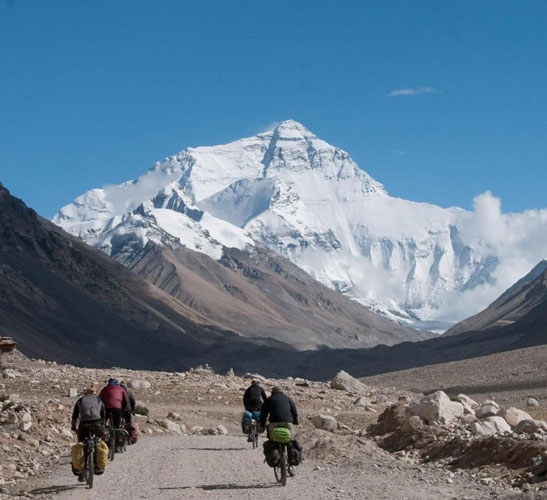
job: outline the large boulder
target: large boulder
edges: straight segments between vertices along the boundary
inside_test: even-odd
[[[167,419],[157,420],[157,424],[171,433],[181,434],[183,433],[183,429],[180,425]]]
[[[537,432],[541,430],[547,431],[547,423],[542,420],[536,420],[532,419],[526,419],[519,422],[515,428],[514,431],[519,434],[524,433],[532,434]]]
[[[513,428],[517,427],[520,422],[524,420],[534,420],[527,412],[513,407],[509,407],[499,412],[499,416],[503,417],[509,425]]]
[[[495,416],[499,413],[499,407],[491,401],[485,403],[477,410],[476,410],[475,414],[477,418],[482,419]]]
[[[451,401],[449,397],[442,391],[438,391],[423,398],[419,401],[412,404],[408,407],[408,415],[421,417],[428,425],[439,423],[442,424],[448,424],[458,417],[463,415],[464,411],[462,403]]]
[[[459,402],[472,408],[476,408],[479,404],[471,398],[464,394],[460,394],[453,398],[454,401]]]
[[[142,380],[130,380],[129,383],[129,387],[132,389],[139,390],[148,389],[151,387],[151,383],[149,381],[140,379]]]
[[[472,424],[469,429],[474,435],[479,435],[486,436],[505,433],[506,432],[511,432],[511,428],[507,422],[503,418],[499,416],[490,416],[476,422]]]
[[[337,421],[334,417],[329,415],[318,414],[311,417],[312,422],[315,428],[323,430],[330,432],[334,432],[338,429]]]
[[[387,408],[379,415],[377,423],[370,426],[367,430],[372,435],[384,435],[396,431],[402,427],[407,419],[406,414],[408,405],[402,402],[390,406]]]
[[[332,389],[344,390],[348,392],[363,395],[368,392],[367,386],[358,380],[353,377],[345,371],[342,370],[335,375],[335,376],[331,381],[330,385]]]

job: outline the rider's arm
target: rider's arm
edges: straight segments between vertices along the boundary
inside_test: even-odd
[[[78,402],[77,402],[74,407],[72,415],[72,423],[71,427],[74,431],[76,429],[76,425],[79,415],[79,406]]]
[[[291,413],[293,417],[293,422],[296,426],[297,425],[299,424],[298,419],[298,415],[295,403],[294,403],[291,398],[290,403],[290,405]]]
[[[127,394],[123,388],[122,389],[122,409],[126,409],[129,403]]]
[[[267,398],[266,394],[264,390],[265,389],[262,389],[261,394],[262,401],[265,402]]]
[[[266,426],[267,418],[269,414],[270,409],[269,408],[269,400],[266,400],[263,404],[260,411],[260,424],[261,428]]]
[[[106,412],[104,404],[100,399],[99,397],[100,409],[100,417],[103,422],[106,420]]]

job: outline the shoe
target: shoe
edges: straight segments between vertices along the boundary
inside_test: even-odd
[[[84,482],[85,480],[84,474],[83,473],[79,475],[78,476],[78,481],[80,482]]]
[[[288,468],[288,475],[291,477],[295,477],[295,475],[296,475],[294,470],[290,465]]]
[[[248,436],[247,441],[249,442],[253,442],[253,438],[250,436]]]
[[[105,471],[105,469],[94,468],[94,474],[97,475],[102,475]]]

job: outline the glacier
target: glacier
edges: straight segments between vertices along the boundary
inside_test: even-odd
[[[384,186],[360,168],[346,152],[320,139],[298,122],[288,119],[269,131],[224,145],[188,148],[157,163],[136,180],[89,191],[58,211],[52,222],[125,263],[150,241],[160,245],[184,245],[219,260],[224,247],[234,247],[251,252],[256,245],[261,245],[289,259],[319,281],[389,318],[413,327],[441,331],[483,308],[547,254],[547,237],[539,238],[533,250],[520,240],[509,249],[500,247],[499,236],[481,228],[481,210],[470,211],[455,207],[447,208],[395,198],[389,195]],[[547,234],[547,210],[531,214],[511,214],[505,224],[519,224],[523,216],[533,220],[533,227]],[[489,203],[487,194],[478,203]],[[517,252],[519,247],[527,247],[526,252]]]

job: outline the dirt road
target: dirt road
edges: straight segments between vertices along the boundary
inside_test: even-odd
[[[359,464],[344,467],[323,465],[305,461],[298,469],[296,478],[290,478],[286,487],[281,487],[275,482],[273,471],[263,461],[262,449],[253,450],[242,436],[163,436],[142,439],[122,455],[117,455],[103,476],[97,476],[93,490],[87,490],[70,472],[67,457],[67,465],[26,490],[37,498],[82,500],[87,499],[116,500],[127,498],[168,500],[177,499],[254,499],[283,500],[288,498],[311,499],[437,500],[442,499],[499,499],[536,498],[522,493],[512,493],[483,485],[463,476],[449,479],[446,472],[434,468],[408,464],[364,450],[363,459]]]

